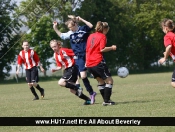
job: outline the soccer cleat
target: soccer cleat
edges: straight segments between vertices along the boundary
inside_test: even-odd
[[[95,93],[94,91],[92,95],[90,95],[91,100],[91,104],[94,104],[95,102],[96,91]]]
[[[35,100],[39,100],[39,97],[37,96],[32,100],[34,101]]]
[[[115,102],[114,102],[110,100],[106,103],[107,102],[103,102],[102,105],[104,106],[111,105],[115,105]]]
[[[83,105],[91,105],[91,100],[86,100]]]
[[[45,94],[44,93],[44,88],[41,92],[41,98],[44,98]]]

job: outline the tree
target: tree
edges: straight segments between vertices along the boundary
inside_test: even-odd
[[[38,54],[40,58],[41,62],[46,70],[49,68],[50,62],[47,60],[53,56],[53,55],[52,51],[49,45],[50,40],[55,39],[60,39],[57,35],[53,29],[53,24],[52,24],[55,20],[59,22],[59,27],[58,27],[62,32],[67,31],[64,22],[67,18],[67,15],[71,13],[78,3],[80,1],[74,0],[66,0],[68,1],[62,0],[35,0],[31,2],[30,0],[26,0],[21,2],[20,7],[16,9],[17,14],[21,16],[21,20],[20,20],[23,24],[29,28],[29,32],[25,35],[23,39],[27,39],[34,48]],[[64,41],[64,45],[68,47],[68,41]]]
[[[0,36],[0,80],[2,81],[5,77],[9,76],[9,71],[11,70],[11,66],[10,65],[14,60],[16,52],[14,46],[17,42],[18,44],[18,37],[17,33],[19,29],[18,24],[17,26],[17,21],[12,19],[14,18],[11,16],[13,15],[13,11],[16,5],[13,3],[11,3],[11,0],[2,0],[4,1],[0,1]]]

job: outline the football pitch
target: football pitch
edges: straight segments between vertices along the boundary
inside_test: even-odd
[[[32,102],[33,96],[28,87],[26,83],[22,83],[6,84],[7,85],[0,84],[0,117],[175,117],[175,89],[172,88],[170,84],[171,78],[172,73],[168,72],[164,73],[140,74],[129,75],[127,78],[123,79],[113,75],[114,82],[113,89],[113,93],[111,99],[117,103],[113,106],[102,106],[102,99],[97,87],[97,83],[95,79],[89,78],[91,84],[97,93],[95,105],[82,105],[84,101],[69,92],[69,89],[62,87],[58,86],[57,81],[39,81],[40,86],[45,89],[45,98],[41,100],[33,101]],[[165,126],[164,127],[158,126],[0,126],[0,132],[107,132],[141,132],[174,132],[175,127]],[[83,92],[88,95],[87,91],[86,91],[81,81],[81,85],[83,88]],[[39,91],[37,91],[37,92],[39,96]]]

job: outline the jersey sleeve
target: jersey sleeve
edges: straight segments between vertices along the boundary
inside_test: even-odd
[[[106,36],[103,36],[100,42],[100,50],[104,49],[106,45],[107,41]]]
[[[56,54],[54,52],[54,58],[56,62],[58,68],[59,66],[61,69],[62,65],[59,61]]]
[[[22,65],[23,62],[24,64],[24,62],[21,56],[19,55],[18,54],[17,63],[18,65]]]
[[[73,33],[70,31],[69,31],[65,33],[61,33],[60,38],[64,40],[69,39],[70,39],[70,35]]]
[[[72,49],[64,48],[63,50],[65,51],[68,56],[70,56],[70,57],[75,55]]]
[[[171,38],[172,37],[167,36],[166,34],[164,37],[164,44],[166,48],[168,45],[172,45]]]
[[[35,51],[34,52],[34,53],[33,57],[35,62],[38,63],[40,61],[39,57]]]

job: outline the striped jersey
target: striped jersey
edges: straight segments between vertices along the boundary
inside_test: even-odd
[[[34,50],[30,49],[27,51],[27,52],[23,50],[21,51],[20,52],[18,56],[17,62],[18,61],[17,63],[20,65],[24,64],[25,69],[30,69],[35,66],[38,66],[39,61],[40,61],[38,56],[36,52]]]
[[[69,67],[72,67],[75,63],[74,59],[72,58],[74,58],[74,54],[72,49],[64,48],[60,48],[59,51],[59,53],[54,53],[54,59],[56,60],[57,66],[57,67],[62,68],[64,67],[65,69]]]

